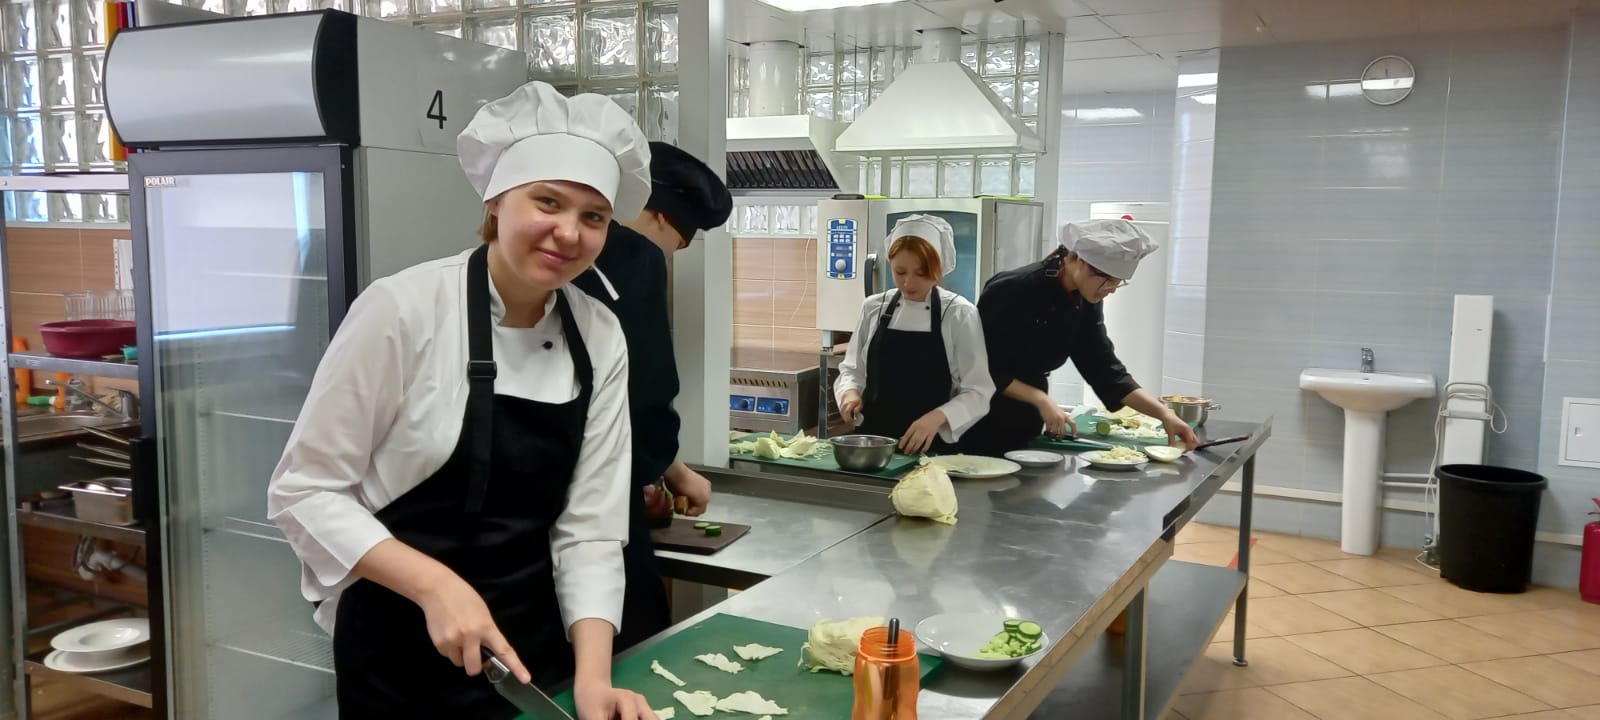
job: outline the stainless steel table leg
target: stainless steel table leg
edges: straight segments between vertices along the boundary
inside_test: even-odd
[[[1245,668],[1248,664],[1245,654],[1248,602],[1249,563],[1252,533],[1251,526],[1256,457],[1252,456],[1244,462],[1240,506],[1238,570],[1246,575],[1246,582],[1244,587],[1236,601],[1234,639],[1234,665]]]
[[[1146,693],[1146,652],[1147,648],[1146,633],[1147,627],[1146,598],[1148,591],[1147,586],[1139,591],[1125,609],[1126,619],[1124,639],[1123,683],[1121,705],[1121,720],[1144,720]]]

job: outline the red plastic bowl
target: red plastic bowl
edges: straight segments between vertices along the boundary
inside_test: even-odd
[[[106,319],[89,319],[85,320],[51,322],[40,324],[39,329],[46,350],[53,355],[67,357],[88,358],[121,353],[123,347],[137,345],[136,323],[130,321]]]

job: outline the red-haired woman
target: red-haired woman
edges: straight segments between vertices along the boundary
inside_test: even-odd
[[[955,266],[954,234],[949,224],[936,216],[917,214],[899,220],[888,238],[888,257],[896,288],[865,299],[857,330],[849,343],[834,390],[843,419],[862,433],[898,438],[900,451],[912,454],[952,447],[964,432],[986,413],[995,388],[989,372],[982,327],[975,305],[938,284]]]

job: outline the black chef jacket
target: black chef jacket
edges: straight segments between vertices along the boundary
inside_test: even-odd
[[[629,358],[629,397],[632,434],[632,478],[640,488],[658,480],[678,456],[680,420],[672,405],[680,387],[673,353],[668,306],[668,274],[666,260],[660,248],[644,236],[614,221],[608,229],[607,241],[595,264],[618,293],[616,299],[593,269],[582,274],[572,283],[607,306],[617,316],[624,334]]]
[[[1140,387],[1119,359],[1105,330],[1102,305],[1086,302],[1079,293],[1063,290],[1057,277],[1049,275],[1044,262],[1040,262],[994,275],[985,285],[978,302],[988,354],[990,372],[996,387],[994,402],[1002,401],[1005,388],[1015,379],[1048,392],[1048,375],[1070,359],[1086,382],[1113,412],[1121,408],[1121,399]]]

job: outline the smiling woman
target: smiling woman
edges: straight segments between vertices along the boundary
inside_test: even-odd
[[[614,314],[568,283],[595,262],[613,215],[638,216],[650,191],[648,144],[627,113],[601,95],[566,97],[537,81],[483,107],[458,138],[458,154],[467,177],[486,205],[481,246],[456,256],[421,264],[377,281],[357,298],[323,356],[302,412],[269,487],[269,512],[303,563],[302,588],[320,624],[332,634],[340,717],[377,716],[511,718],[518,713],[479,674],[486,656],[499,661],[521,680],[551,685],[572,677],[580,719],[650,720],[655,717],[640,695],[610,686],[611,645],[621,617],[631,484],[626,341]]]

